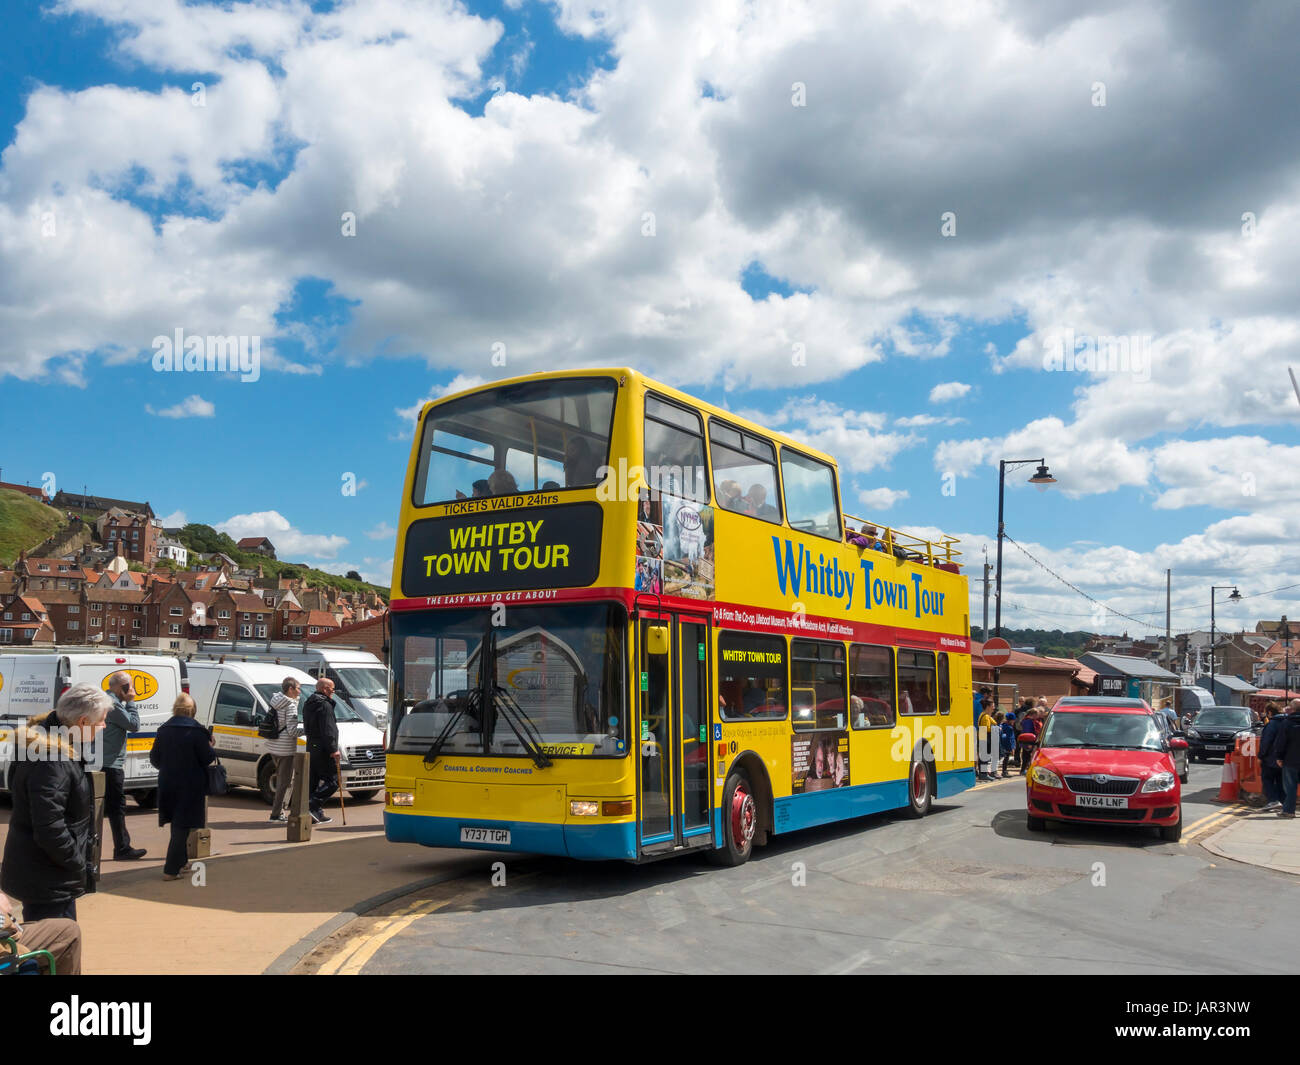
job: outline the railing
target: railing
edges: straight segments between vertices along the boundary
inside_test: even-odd
[[[863,526],[874,528],[876,533],[865,535],[884,544],[884,552],[895,557],[920,564],[956,566],[962,553],[957,549],[958,539],[947,535],[936,541],[921,538],[856,516],[845,514],[846,538],[857,535]]]

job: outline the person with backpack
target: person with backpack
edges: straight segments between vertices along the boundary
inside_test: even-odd
[[[284,808],[285,799],[292,794],[291,790],[294,774],[294,758],[297,748],[298,724],[298,703],[301,691],[299,682],[293,676],[282,679],[281,691],[273,696],[270,705],[270,713],[258,733],[269,740],[267,750],[274,760],[276,781],[270,816],[270,822],[286,822],[288,818]]]
[[[1016,753],[1016,719],[1014,713],[1006,712],[999,724],[1000,738],[1001,770],[1000,775],[1004,778],[1009,776],[1009,767]]]

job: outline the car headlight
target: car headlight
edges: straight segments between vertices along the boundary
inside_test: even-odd
[[[1031,769],[1030,774],[1032,781],[1046,787],[1059,788],[1063,787],[1061,780],[1055,773],[1043,767],[1036,766]]]
[[[1187,736],[1190,738],[1200,739],[1200,734],[1197,730],[1193,728],[1189,728],[1187,731]]]
[[[1175,786],[1176,778],[1172,773],[1165,772],[1154,775],[1146,780],[1141,789],[1143,793],[1152,793],[1169,791]]]

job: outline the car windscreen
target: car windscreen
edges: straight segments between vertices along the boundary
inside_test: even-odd
[[[1135,749],[1159,750],[1163,748],[1163,731],[1156,719],[1150,714],[1091,712],[1072,712],[1067,710],[1052,712],[1040,742],[1043,747],[1080,748]]]
[[[1208,708],[1200,712],[1195,719],[1196,728],[1248,728],[1251,724],[1251,714],[1245,710],[1227,710],[1215,708]]]

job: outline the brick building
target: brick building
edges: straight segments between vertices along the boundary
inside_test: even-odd
[[[129,512],[113,506],[103,514],[95,524],[101,542],[110,549],[118,552],[129,561],[152,568],[158,557],[158,542],[161,536],[161,523],[150,514],[142,512]]]
[[[387,665],[388,657],[385,647],[385,613],[345,626],[331,632],[307,637],[307,642],[326,645],[335,644],[346,645],[350,647],[361,647],[374,654]]]

